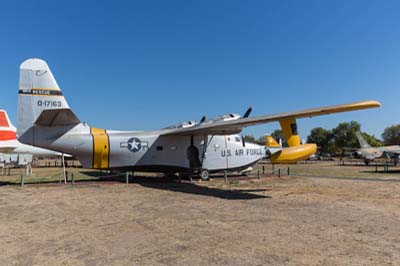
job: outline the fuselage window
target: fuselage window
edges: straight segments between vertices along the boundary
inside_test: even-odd
[[[158,146],[156,147],[157,151],[162,151],[163,150],[163,146]]]
[[[235,136],[235,141],[237,142],[241,142],[240,137],[239,136]]]
[[[171,146],[170,149],[173,150],[177,150],[177,146]]]

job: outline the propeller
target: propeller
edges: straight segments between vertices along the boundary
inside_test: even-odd
[[[249,107],[243,116],[243,118],[246,118],[250,116],[248,115],[250,115],[252,111],[252,107]]]
[[[200,121],[200,123],[202,123],[206,121],[206,116],[203,116]]]

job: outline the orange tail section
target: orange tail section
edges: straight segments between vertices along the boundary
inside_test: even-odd
[[[11,123],[9,119],[6,111],[2,110],[0,110],[0,141],[4,141],[15,140],[17,139],[16,133],[16,129]]]

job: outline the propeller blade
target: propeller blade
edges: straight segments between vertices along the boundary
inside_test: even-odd
[[[248,116],[250,115],[252,111],[252,107],[249,107],[245,113],[243,117],[244,118],[250,117]]]
[[[200,123],[202,123],[206,121],[206,116],[203,116],[200,121]]]

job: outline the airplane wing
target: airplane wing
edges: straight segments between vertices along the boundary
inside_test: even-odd
[[[164,131],[163,135],[217,135],[238,134],[244,127],[250,126],[288,119],[310,117],[331,114],[335,113],[352,111],[373,108],[379,107],[381,104],[377,101],[362,101],[360,102],[324,107],[309,109],[299,111],[289,112],[253,117],[245,117],[227,121],[225,120],[219,121],[203,122],[190,127],[170,129]]]
[[[396,155],[400,154],[400,146],[396,145],[394,146],[390,146],[376,147],[377,150],[381,152],[383,152],[390,155]]]

